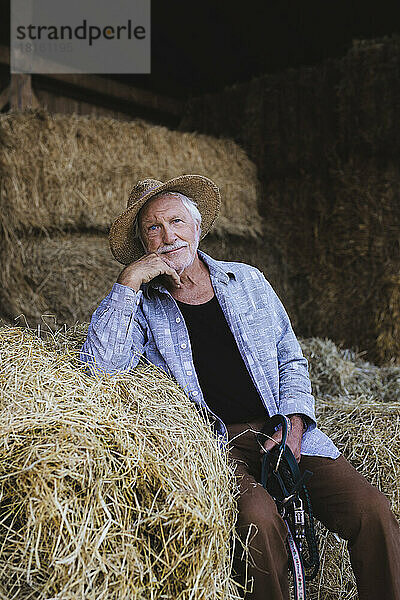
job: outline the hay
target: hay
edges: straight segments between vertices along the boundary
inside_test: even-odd
[[[4,599],[50,598],[62,600],[91,599],[196,599],[238,598],[230,576],[231,548],[235,510],[233,496],[233,474],[227,466],[226,454],[182,391],[160,371],[149,365],[143,365],[133,374],[89,379],[78,365],[76,352],[86,328],[80,327],[67,336],[57,335],[46,342],[19,328],[0,328],[1,385],[0,418],[0,597]]]
[[[289,69],[279,73],[269,74],[227,88],[221,92],[190,99],[186,104],[185,112],[179,127],[181,131],[198,131],[213,135],[230,137],[242,146],[257,166],[262,184],[268,182],[270,177],[290,175],[293,168],[308,168],[312,165],[321,167],[321,158],[326,148],[330,147],[337,134],[335,128],[337,117],[334,103],[331,96],[337,83],[338,62],[329,60],[317,67],[304,67],[297,69]],[[263,214],[268,219],[268,213]]]
[[[165,180],[182,173],[199,173],[209,176],[220,186],[223,200],[221,214],[213,231],[219,239],[234,235],[240,238],[249,237],[255,242],[263,228],[257,207],[258,182],[254,165],[233,141],[217,139],[194,133],[181,133],[140,121],[122,122],[107,118],[97,118],[72,115],[51,115],[44,111],[0,115],[0,258],[2,265],[0,276],[0,315],[11,320],[22,311],[29,320],[38,321],[43,313],[51,312],[62,322],[72,324],[77,320],[86,320],[115,279],[114,263],[107,248],[94,235],[104,235],[115,218],[125,208],[129,190],[138,179],[150,176]],[[81,234],[75,249],[68,236],[73,232]],[[88,289],[90,301],[85,299],[84,289]],[[62,253],[66,259],[62,265]]]
[[[215,230],[222,235],[226,233],[257,236],[262,230],[257,207],[258,183],[255,168],[241,149],[231,140],[222,140],[194,133],[181,133],[140,121],[123,122],[107,118],[97,118],[74,115],[51,115],[43,110],[38,112],[10,113],[0,116],[0,174],[3,179],[0,194],[0,223],[6,232],[51,231],[89,229],[107,231],[111,223],[125,208],[130,189],[137,180],[152,176],[163,181],[182,173],[200,173],[213,179],[221,189],[223,201],[221,216]]]
[[[290,268],[292,285],[302,300],[293,308],[299,329],[304,336],[326,336],[341,344],[367,351],[370,360],[383,364],[392,360],[400,360],[400,282],[398,274],[400,269],[400,248],[398,242],[398,232],[400,228],[400,213],[397,200],[400,176],[398,166],[393,163],[378,170],[372,161],[359,160],[346,165],[333,164],[328,181],[310,176],[288,177],[285,181],[275,180],[268,185],[270,210],[274,222],[280,222],[289,232],[286,238],[276,238],[276,244]],[[290,203],[297,218],[293,220],[285,208]],[[293,247],[301,249],[293,254]]]
[[[341,76],[337,91],[337,109],[340,143],[346,146],[350,156],[389,156],[398,155],[400,148],[399,138],[397,132],[400,125],[398,106],[398,99],[400,92],[400,84],[398,75],[400,51],[400,37],[398,33],[389,37],[387,36],[373,40],[355,40],[341,64]]]
[[[264,238],[273,262],[284,266],[271,282],[283,299],[297,331],[304,337],[327,336],[337,343],[367,351],[370,361],[384,364],[393,360],[400,362],[400,250],[398,234],[400,228],[399,191],[399,96],[400,36],[394,35],[389,38],[356,42],[341,59],[324,61],[321,65],[287,70],[281,73],[269,75],[190,101],[180,128],[234,138],[246,151],[257,166],[262,185],[260,212],[265,221]]]
[[[122,266],[113,259],[106,235],[72,233],[63,235],[27,237],[18,242],[19,256],[15,259],[11,273],[14,281],[0,295],[3,295],[3,312],[9,315],[9,320],[19,315],[25,315],[18,320],[19,325],[25,320],[34,329],[38,323],[43,324],[43,320],[56,330],[65,323],[71,327],[77,322],[88,321],[101,300],[110,290],[117,278]],[[266,270],[264,247],[261,242],[250,244],[241,238],[228,236],[221,238],[209,235],[203,240],[200,247],[217,259],[239,260],[246,255],[248,261]]]
[[[400,35],[394,35],[373,40],[356,40],[342,58],[326,60],[314,66],[305,66],[255,78],[250,81],[230,86],[220,92],[193,98],[186,103],[185,112],[179,127],[181,131],[200,131],[210,135],[227,136],[237,141],[245,150],[257,166],[262,183],[266,183],[272,178],[291,176],[294,172],[315,173],[324,176],[330,171],[325,161],[327,157],[336,155],[345,160],[357,158],[362,154],[365,158],[392,157],[400,152],[400,145],[397,133],[399,126],[398,98],[400,91],[398,73],[400,57]]]
[[[310,365],[310,375],[314,393],[317,398],[316,405],[319,427],[331,437],[348,460],[373,484],[383,491],[390,500],[394,512],[400,520],[400,466],[398,458],[400,454],[400,367],[378,367],[364,360],[352,350],[339,350],[331,340],[307,339],[300,342]],[[322,555],[321,568],[318,578],[310,587],[312,600],[351,600],[358,597],[345,543],[320,526],[320,532]]]
[[[303,350],[309,361],[309,370],[314,394],[319,398],[332,398],[349,399],[356,404],[362,396],[374,402],[385,403],[395,403],[400,400],[400,366],[394,366],[379,367],[365,360],[361,354],[349,349],[340,349],[329,339],[310,338],[301,342]]]
[[[57,329],[64,323],[70,326],[77,322],[88,321],[101,300],[110,290],[123,266],[112,258],[106,235],[84,235],[76,233],[60,235],[52,237],[31,237],[20,240],[19,244],[20,254],[20,266],[15,272],[18,276],[18,280],[7,292],[8,309],[7,314],[15,316],[23,314],[26,321],[33,328],[44,320],[53,328]]]
[[[58,599],[95,598],[177,598],[240,598],[230,578],[231,546],[235,516],[233,477],[223,452],[187,398],[162,372],[144,363],[130,376],[122,374],[107,378],[89,379],[78,367],[76,353],[86,335],[87,325],[80,325],[67,332],[49,333],[46,341],[18,328],[0,328],[0,491],[2,498],[0,513],[0,599],[53,597]],[[309,363],[320,428],[330,435],[351,463],[390,498],[394,512],[400,519],[400,367],[377,367],[352,350],[341,350],[332,341],[314,338],[300,341]],[[311,600],[355,600],[357,593],[344,542],[320,526],[321,568],[318,579],[309,586]]]
[[[346,457],[369,481],[381,489],[390,500],[395,514],[400,520],[400,468],[398,459],[400,451],[400,402],[386,403],[370,400],[368,396],[361,394],[348,398],[341,397],[324,400],[319,399],[317,414],[321,428],[329,434]],[[317,581],[310,587],[312,600],[335,600],[339,599],[348,600],[358,597],[346,549],[346,543],[321,527],[322,555],[322,566]],[[400,390],[400,384],[397,385],[397,395]]]

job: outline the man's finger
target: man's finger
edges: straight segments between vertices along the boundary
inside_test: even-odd
[[[301,457],[301,439],[297,439],[293,437],[292,437],[288,440],[287,444],[291,450],[297,462],[299,462]]]
[[[167,275],[171,276],[175,284],[179,287],[180,287],[181,281],[180,283],[180,278],[178,274],[173,268],[169,267],[169,269],[167,273]]]
[[[167,275],[171,276],[175,284],[179,287],[180,287],[181,283],[180,278],[176,270],[172,267],[170,265],[167,258],[165,258],[161,255],[157,255],[162,261],[166,268],[165,269],[164,273]]]
[[[264,449],[265,450],[261,449],[261,453],[265,451],[270,451],[275,445],[279,444],[282,438],[282,433],[279,429],[279,431],[275,432],[272,437],[266,440],[263,445]]]

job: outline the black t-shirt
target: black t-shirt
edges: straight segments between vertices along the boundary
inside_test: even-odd
[[[186,323],[191,343],[194,364],[205,400],[210,409],[216,414],[227,424],[244,422],[267,414],[266,410],[257,391],[240,353],[234,337],[229,327],[216,296],[209,301],[198,306],[177,301]]]

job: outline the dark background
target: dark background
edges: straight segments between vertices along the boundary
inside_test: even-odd
[[[225,0],[204,0],[200,2],[153,0],[151,4],[152,71],[150,75],[112,75],[113,78],[138,87],[181,99],[219,90],[236,82],[247,81],[258,75],[280,71],[289,67],[315,64],[329,58],[343,56],[351,45],[353,39],[367,39],[400,32],[400,2],[390,0],[370,2],[343,0],[248,0],[244,3],[234,4]],[[0,0],[1,20],[0,38],[2,44],[9,45],[9,0]]]

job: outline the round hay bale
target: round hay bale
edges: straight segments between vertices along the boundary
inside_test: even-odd
[[[76,328],[69,336],[55,335],[44,341],[27,330],[3,327],[0,334],[0,596],[9,599],[127,599],[162,598],[174,600],[239,598],[230,573],[235,515],[234,478],[227,462],[227,454],[184,393],[172,380],[153,366],[144,364],[131,375],[124,373],[110,377],[89,378],[78,361],[76,352],[86,328]]]

